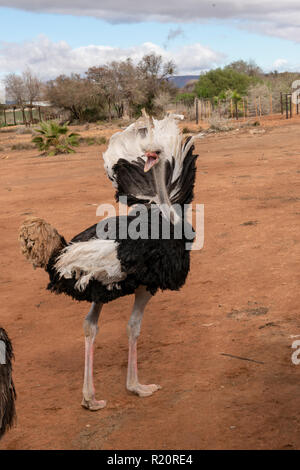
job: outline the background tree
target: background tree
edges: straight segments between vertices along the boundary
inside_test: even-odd
[[[42,83],[38,78],[38,77],[33,74],[29,68],[27,68],[27,69],[22,75],[24,89],[25,93],[26,101],[30,108],[31,120],[33,123],[33,117],[32,110],[33,102],[38,100],[40,97],[41,93]]]
[[[24,83],[24,81],[22,77],[14,73],[10,73],[4,78],[4,82],[6,91],[6,95],[8,96],[9,100],[13,101],[15,105],[21,108],[23,116],[23,122],[26,122],[26,118],[24,109],[26,102],[26,93]]]
[[[195,87],[195,91],[199,98],[211,98],[222,95],[228,90],[236,90],[236,92],[242,95],[245,95],[250,84],[257,82],[257,78],[250,77],[244,73],[241,73],[229,67],[225,67],[224,69],[218,68],[219,69],[212,70],[203,75],[201,75]]]
[[[9,74],[5,77],[4,81],[6,93],[10,100],[14,102],[15,105],[21,108],[23,115],[23,121],[26,122],[26,120],[24,108],[29,105],[30,109],[31,121],[33,121],[32,106],[34,101],[38,99],[40,95],[42,83],[28,68],[22,75],[18,75],[14,73]]]
[[[53,80],[49,81],[46,86],[45,97],[54,106],[61,108],[70,112],[70,120],[82,120],[88,115],[88,111],[95,107],[99,106],[99,96],[94,86],[87,78],[83,78],[77,74],[73,74],[69,77],[62,75]]]
[[[23,107],[25,104],[26,98],[26,94],[24,84],[22,77],[14,73],[9,73],[4,79],[6,94],[8,96],[9,100],[13,101],[17,106]]]
[[[103,66],[89,68],[86,75],[88,79],[95,88],[97,94],[104,99],[108,110],[108,118],[112,119],[112,110],[116,111],[118,118],[125,114],[136,116],[144,106],[149,111],[162,110],[156,106],[158,96],[162,93],[172,95],[174,87],[167,79],[175,72],[174,64],[170,61],[164,63],[162,57],[153,53],[144,56],[136,66],[130,58],[124,61],[115,61]]]
[[[143,106],[150,112],[152,112],[154,107],[154,98],[162,91],[167,91],[171,94],[174,94],[174,87],[168,79],[175,74],[176,70],[174,62],[170,60],[171,61],[164,62],[162,56],[152,53],[144,56],[138,64],[137,68],[139,76],[142,81],[145,100]]]
[[[184,92],[182,93],[178,93],[176,97],[175,101],[178,102],[182,103],[187,106],[191,106],[194,104],[195,96],[196,96],[195,93],[192,93]]]
[[[116,106],[116,103],[120,100],[119,96],[120,92],[118,88],[117,79],[116,75],[111,65],[105,65],[100,67],[93,67],[89,68],[86,74],[88,79],[94,86],[94,91],[101,100],[103,98],[107,105],[108,109],[108,115],[110,122],[112,117],[112,106]]]
[[[240,73],[247,75],[251,77],[262,77],[263,73],[262,69],[252,60],[250,60],[247,62],[243,60],[238,60],[231,63],[227,66],[225,68],[234,70]]]

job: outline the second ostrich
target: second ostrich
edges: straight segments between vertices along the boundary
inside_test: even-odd
[[[92,305],[84,322],[85,344],[85,363],[82,406],[91,410],[97,410],[107,405],[104,400],[96,401],[93,380],[93,345],[98,329],[98,320],[103,304],[129,294],[135,294],[134,306],[128,325],[129,347],[127,379],[127,389],[142,397],[150,396],[161,387],[155,384],[144,385],[139,382],[137,364],[137,340],[145,307],[157,290],[179,290],[183,285],[189,272],[190,254],[185,245],[191,241],[194,234],[188,239],[184,233],[180,238],[175,233],[178,225],[187,224],[185,208],[192,200],[195,177],[195,161],[197,156],[193,154],[193,138],[184,142],[174,117],[168,116],[160,121],[145,115],[125,130],[112,136],[107,150],[103,156],[106,173],[116,189],[116,200],[126,196],[128,206],[133,206],[128,215],[106,219],[101,227],[93,225],[73,238],[69,243],[50,225],[41,219],[33,218],[25,221],[20,230],[20,239],[23,253],[35,266],[44,268],[50,276],[49,290],[56,293],[64,293],[77,300],[89,301]],[[144,237],[130,236],[130,227],[143,224]],[[163,236],[163,226],[167,222],[170,228],[168,237]],[[155,227],[151,217],[153,213],[157,215]],[[142,203],[144,210],[136,211]]]
[[[11,342],[6,332],[3,328],[0,328],[0,439],[13,424],[16,416],[15,405],[16,394],[12,376],[12,361],[14,356]]]

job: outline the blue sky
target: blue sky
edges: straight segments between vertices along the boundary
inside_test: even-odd
[[[177,65],[178,74],[197,74],[205,70],[226,64],[237,59],[252,59],[265,70],[295,70],[300,69],[300,7],[295,0],[283,2],[264,0],[252,0],[251,4],[241,1],[221,0],[215,5],[209,1],[189,0],[184,1],[172,0],[163,9],[161,0],[152,0],[151,9],[141,6],[137,0],[109,0],[84,0],[54,0],[50,1],[26,0],[0,0],[0,76],[13,72],[21,72],[28,66],[42,78],[51,78],[61,73],[84,72],[89,66],[114,60],[121,60],[129,56],[137,61],[144,53],[153,51],[162,54],[165,59],[173,59]],[[7,8],[10,4],[17,8]]]

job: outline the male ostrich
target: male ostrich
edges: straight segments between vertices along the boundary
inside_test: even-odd
[[[4,434],[12,425],[15,419],[15,404],[16,394],[14,384],[12,378],[12,368],[13,350],[12,345],[6,331],[2,328],[0,328],[0,439]]]
[[[171,115],[161,120],[155,120],[144,113],[143,117],[123,131],[112,136],[107,151],[103,154],[105,169],[116,190],[116,200],[126,196],[128,207],[143,204],[149,217],[146,224],[149,235],[153,228],[150,215],[151,210],[158,215],[158,236],[146,239],[128,236],[130,224],[138,223],[138,213],[132,209],[127,216],[105,219],[106,232],[98,230],[96,224],[76,236],[68,243],[58,232],[42,219],[34,218],[25,221],[20,230],[20,239],[23,253],[37,267],[42,267],[48,272],[50,279],[48,290],[57,293],[64,293],[79,301],[84,300],[92,303],[90,310],[84,322],[85,344],[85,362],[82,406],[90,410],[97,410],[107,405],[104,400],[96,401],[93,380],[93,345],[98,329],[97,325],[102,305],[122,296],[135,293],[135,299],[131,317],[128,324],[129,348],[127,380],[127,390],[146,398],[161,387],[155,384],[143,385],[139,383],[137,365],[137,339],[139,335],[143,313],[147,303],[158,289],[178,290],[185,282],[189,269],[190,253],[185,249],[187,240],[184,234],[180,240],[174,235],[177,224],[186,223],[186,213],[174,209],[174,203],[180,208],[192,201],[195,176],[195,161],[197,156],[193,154],[193,139],[182,142],[182,136],[175,120]],[[162,237],[162,225],[166,220],[171,227],[169,240]],[[115,230],[110,229],[115,223]]]

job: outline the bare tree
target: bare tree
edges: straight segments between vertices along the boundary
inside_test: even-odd
[[[30,108],[31,120],[33,123],[33,117],[32,110],[33,102],[37,100],[40,96],[41,91],[42,83],[38,78],[37,76],[33,75],[33,74],[29,68],[27,68],[27,70],[22,74],[23,84],[25,92],[26,100]]]
[[[26,118],[24,109],[26,102],[26,94],[24,84],[22,77],[14,73],[10,73],[4,78],[4,82],[7,96],[14,102],[14,104],[20,107],[22,111],[23,118],[23,122],[26,123]]]
[[[111,66],[107,65],[99,67],[93,67],[89,68],[86,74],[88,79],[94,84],[94,88],[96,93],[99,97],[103,97],[106,102],[108,109],[109,120],[111,121],[112,115],[112,106],[117,102],[119,97],[119,93],[117,81],[117,78]]]
[[[91,83],[88,79],[84,78],[77,74],[73,74],[69,77],[62,75],[53,80],[49,81],[47,84],[45,93],[46,97],[51,103],[53,105],[71,112],[71,119],[82,120],[87,108],[99,105],[99,97]]]
[[[175,64],[171,61],[163,62],[162,56],[152,53],[144,56],[138,64],[137,68],[144,85],[144,92],[146,100],[145,105],[151,112],[154,107],[154,99],[160,92],[165,91],[172,92],[172,86],[168,79],[175,74],[176,69]]]
[[[119,62],[113,62],[111,66],[117,81],[119,93],[120,98],[122,103],[122,107],[124,111],[124,114],[128,114],[129,118],[132,111],[134,114],[138,108],[143,106],[145,100],[145,96],[143,84],[142,79],[137,68],[129,58],[125,61]]]
[[[14,73],[10,73],[4,78],[4,82],[7,96],[17,105],[21,107],[25,106],[26,98],[26,94],[24,84],[22,77]]]
[[[28,68],[22,75],[18,75],[14,73],[9,74],[5,77],[4,81],[7,95],[15,104],[21,108],[23,115],[23,121],[26,122],[26,120],[24,108],[29,104],[31,116],[31,121],[33,121],[32,109],[33,103],[40,95],[41,87],[41,82]]]

